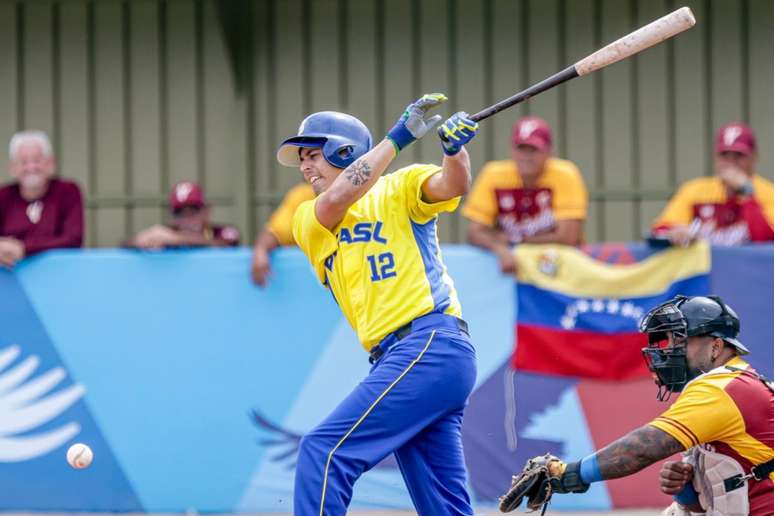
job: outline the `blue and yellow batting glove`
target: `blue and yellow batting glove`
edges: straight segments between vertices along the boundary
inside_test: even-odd
[[[425,118],[429,110],[440,105],[448,99],[443,93],[433,93],[431,94],[426,94],[416,101],[408,106],[395,125],[388,133],[386,137],[392,142],[398,152],[423,136],[442,120],[442,115],[436,115],[429,118]]]
[[[472,140],[476,135],[479,128],[479,124],[470,119],[468,113],[464,112],[457,112],[442,124],[439,130],[443,150],[446,155],[451,156],[455,155],[460,152],[463,146]]]

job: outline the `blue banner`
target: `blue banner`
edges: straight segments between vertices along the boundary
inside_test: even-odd
[[[281,250],[273,255],[274,280],[265,291],[253,285],[249,278],[249,249],[148,252],[119,250],[55,251],[22,262],[13,273],[0,269],[0,483],[3,487],[0,510],[169,511],[251,512],[290,511],[296,447],[299,439],[331,410],[368,371],[368,359],[329,294],[318,285],[304,257],[296,250]],[[525,453],[551,451],[572,455],[590,452],[597,444],[590,432],[571,431],[575,423],[587,428],[590,415],[577,407],[586,396],[574,380],[514,374],[507,366],[513,354],[515,301],[513,278],[500,276],[494,257],[466,246],[445,246],[444,258],[454,278],[478,353],[479,376],[464,428],[472,495],[478,505],[493,504]],[[742,340],[752,349],[751,362],[765,373],[774,376],[774,350],[768,343],[774,324],[763,303],[773,286],[774,246],[713,250],[710,282],[714,292],[724,297],[742,316]],[[412,507],[395,462],[386,461],[365,475],[356,487],[353,507]],[[72,470],[64,460],[67,447],[81,441],[94,449],[94,464],[85,470]],[[587,497],[563,497],[568,507],[605,509],[614,506],[603,487]],[[535,393],[522,398],[502,389],[506,381]],[[563,417],[573,422],[548,434],[546,420]],[[632,246],[631,253],[647,252]]]

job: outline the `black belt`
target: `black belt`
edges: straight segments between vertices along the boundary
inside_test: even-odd
[[[469,335],[467,322],[455,316],[433,313],[421,316],[402,326],[382,339],[378,344],[372,347],[370,351],[369,362],[373,364],[388,350],[396,343],[404,339],[413,332],[425,329],[437,329],[442,328],[455,329]]]

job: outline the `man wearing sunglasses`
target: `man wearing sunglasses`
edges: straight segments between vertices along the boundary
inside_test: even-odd
[[[642,351],[659,388],[658,400],[666,401],[673,392],[680,395],[668,410],[650,422],[579,461],[568,463],[549,455],[531,459],[501,501],[501,509],[505,512],[515,509],[526,496],[529,508],[538,509],[550,499],[552,493],[585,492],[593,482],[627,476],[679,452],[685,452],[681,461],[666,461],[661,470],[660,487],[663,492],[674,496],[675,502],[664,514],[687,515],[693,512],[727,516],[746,515],[760,516],[774,514],[774,385],[754,371],[741,357],[750,352],[737,338],[741,324],[736,313],[718,297],[677,297],[651,310],[641,322],[640,331],[648,335],[648,346]]]

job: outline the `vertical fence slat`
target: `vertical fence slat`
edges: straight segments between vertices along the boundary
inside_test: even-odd
[[[8,160],[8,143],[12,135],[17,129],[19,94],[17,89],[19,68],[17,41],[17,6],[15,2],[1,2],[0,7],[0,62],[6,63],[0,78],[0,160],[6,164]]]
[[[125,193],[125,178],[126,170],[124,128],[124,82],[122,4],[120,0],[102,0],[94,4],[95,25],[95,89],[94,93],[95,119],[95,160],[97,195],[101,197],[122,197]],[[120,207],[100,207],[97,211],[98,223],[95,243],[100,246],[115,246],[125,237],[126,219],[126,209]]]
[[[166,192],[162,185],[162,148],[164,144],[161,128],[162,95],[160,77],[160,45],[159,8],[157,0],[134,0],[129,3],[131,9],[130,38],[130,66],[129,70],[131,95],[131,142],[132,183],[135,195],[144,198],[155,198],[160,200],[157,205],[135,206],[132,215],[132,226],[135,231],[161,221],[162,210],[161,205]]]
[[[766,0],[752,0],[750,4],[749,16],[750,36],[749,48],[750,52],[750,122],[757,134],[759,145],[759,155],[758,172],[770,179],[774,179],[774,152],[772,144],[774,140],[774,96],[771,92],[774,84],[774,66],[772,66],[772,59],[774,40],[774,3]]]

